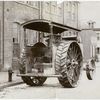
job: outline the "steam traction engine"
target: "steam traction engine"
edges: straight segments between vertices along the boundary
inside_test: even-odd
[[[19,68],[20,74],[18,74],[19,77],[20,75],[22,79],[27,85],[34,86],[39,86],[43,84],[46,81],[47,77],[57,77],[61,85],[65,87],[76,87],[78,84],[78,82],[82,68],[83,59],[82,54],[83,56],[82,51],[77,36],[75,37],[66,37],[68,36],[63,37],[62,34],[63,32],[71,30],[77,33],[81,30],[67,26],[54,22],[53,22],[46,20],[40,19],[38,20],[33,20],[23,23],[22,25],[24,29],[24,48],[21,54],[20,63],[19,61],[20,65]],[[26,29],[35,30],[41,32],[40,34],[50,34],[48,35],[44,35],[44,38],[47,38],[46,43],[46,44],[42,42],[38,42],[32,46],[27,45],[26,38]],[[86,69],[87,74],[91,77],[90,71],[91,71],[94,69],[90,70],[88,67],[88,70]],[[94,63],[94,60],[93,61]]]

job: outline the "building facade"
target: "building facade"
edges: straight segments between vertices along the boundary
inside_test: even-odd
[[[23,45],[23,36],[22,31],[23,31],[20,26],[20,24],[26,21],[34,19],[45,19],[61,23],[67,25],[77,28],[78,28],[78,12],[79,2],[75,1],[65,1],[61,3],[58,4],[57,1],[46,1],[48,2],[40,1],[0,1],[0,68],[3,69],[7,69],[10,67],[12,67],[12,62],[13,57],[19,57],[22,45]],[[32,33],[31,35],[27,33],[27,40],[29,43],[29,44],[38,42],[37,41],[38,37],[37,35]],[[30,31],[28,31],[28,33],[32,32]],[[35,31],[34,32],[35,34]]]
[[[93,29],[89,28],[91,29],[84,29],[80,32],[81,40],[81,41],[83,45],[83,61],[86,62],[90,59],[93,58],[97,57],[96,56],[96,44],[97,46],[96,38],[96,34]]]
[[[95,38],[96,44],[96,57],[98,62],[100,62],[100,28],[94,28],[94,31],[96,35],[96,40]]]

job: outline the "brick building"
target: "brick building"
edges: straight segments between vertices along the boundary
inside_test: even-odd
[[[55,1],[46,1],[48,2],[40,1],[0,1],[0,65],[1,69],[6,69],[12,66],[12,61],[13,57],[19,57],[21,49],[23,49],[19,47],[24,43],[20,41],[24,40],[23,39],[23,34],[21,34],[23,30],[20,28],[20,24],[26,21],[33,19],[40,19],[38,18],[46,19],[54,21],[67,25],[78,28],[78,12],[79,2],[75,1],[65,1],[59,4]],[[29,35],[28,33],[27,36],[28,34],[28,39],[27,39],[29,43],[34,43],[38,40],[37,39],[38,36],[34,34]]]

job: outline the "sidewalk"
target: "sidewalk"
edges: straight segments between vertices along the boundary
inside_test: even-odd
[[[12,82],[8,82],[8,72],[0,72],[0,89],[1,89],[12,86],[20,84],[24,83],[23,82],[21,79],[21,78],[16,76],[16,72],[15,71],[12,75]]]
[[[96,62],[96,67],[100,68],[100,62]]]

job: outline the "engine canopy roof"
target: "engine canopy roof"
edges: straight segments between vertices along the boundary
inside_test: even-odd
[[[52,29],[54,34],[61,33],[65,31],[71,30],[74,31],[78,31],[76,32],[81,31],[79,29],[71,27],[71,26],[64,25],[59,23],[48,20],[42,19],[33,19],[35,20],[31,20],[26,22],[22,24],[23,28],[34,30],[44,32],[50,33],[50,28],[52,25]]]

